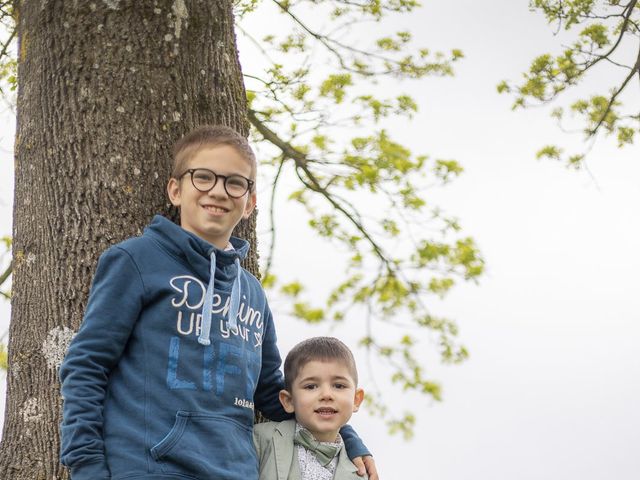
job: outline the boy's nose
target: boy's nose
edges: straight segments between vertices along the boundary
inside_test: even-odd
[[[206,193],[211,196],[227,197],[228,195],[224,187],[224,181],[222,178],[218,178],[216,182],[213,187]]]
[[[332,398],[332,389],[329,387],[322,387],[320,392],[321,398],[325,399],[329,399]]]

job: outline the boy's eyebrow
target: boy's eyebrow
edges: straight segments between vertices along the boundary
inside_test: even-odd
[[[206,170],[212,172],[217,175],[219,174],[222,175],[236,175],[245,176],[245,174],[244,173],[240,173],[236,171],[232,171],[226,170],[225,173],[222,173],[222,169],[214,170],[205,166],[201,167],[197,166],[192,166],[191,169]],[[249,179],[251,178],[247,177],[245,177]]]
[[[352,382],[353,381],[350,377],[340,375],[336,375],[331,377],[331,381],[340,380]],[[303,377],[298,379],[297,382],[314,381],[318,381],[319,377],[314,376],[311,376],[307,377]]]

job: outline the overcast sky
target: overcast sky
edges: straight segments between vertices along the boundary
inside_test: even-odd
[[[397,125],[393,134],[417,150],[437,157],[457,159],[465,168],[465,175],[437,194],[437,203],[459,218],[466,232],[475,237],[487,261],[487,272],[477,285],[461,285],[437,305],[440,313],[458,319],[462,339],[472,355],[462,366],[428,365],[429,372],[443,384],[445,398],[440,404],[396,391],[378,374],[374,380],[387,391],[390,404],[417,412],[416,436],[410,443],[387,435],[383,425],[363,411],[354,415],[352,422],[376,456],[382,479],[417,478],[440,480],[605,480],[637,480],[640,469],[640,354],[640,292],[637,277],[640,267],[640,147],[618,150],[611,140],[598,143],[589,157],[589,171],[571,172],[556,164],[534,160],[534,153],[541,145],[555,141],[580,149],[580,137],[561,136],[543,110],[511,112],[509,97],[497,95],[495,85],[503,79],[517,79],[535,55],[559,48],[543,18],[528,11],[526,0],[498,0],[489,2],[432,0],[403,27],[411,29],[423,44],[438,49],[462,48],[466,58],[457,66],[454,79],[426,80],[405,86],[418,100],[422,111],[413,121]],[[279,212],[279,251],[274,269],[283,276],[300,276],[299,265],[311,263],[307,273],[320,286],[341,274],[340,262],[327,262],[334,252],[290,220],[296,209],[287,206]],[[330,334],[342,337],[355,348],[359,322],[348,323],[339,329],[305,327],[286,317],[284,301],[273,298],[282,353],[308,334]],[[1,131],[3,172],[0,178],[0,236],[11,233],[11,145],[14,128],[8,112]],[[374,382],[360,351],[363,388],[373,389]],[[0,304],[0,329],[8,324],[8,305]],[[249,65],[249,47],[241,45],[241,63]],[[315,262],[310,263],[308,246],[313,246]],[[640,109],[640,94],[631,99]],[[603,72],[598,81],[611,82]],[[258,191],[264,200],[266,189]]]

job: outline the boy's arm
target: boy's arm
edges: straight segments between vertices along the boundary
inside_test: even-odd
[[[370,480],[378,480],[377,469],[373,458],[364,444],[353,428],[349,425],[344,425],[340,431],[340,435],[342,436],[347,454],[354,464],[358,469],[358,475],[363,476],[366,472]]]
[[[109,479],[110,475],[104,453],[103,430],[103,405],[110,372],[118,362],[141,310],[144,291],[140,274],[128,253],[117,246],[105,251],[99,260],[83,322],[71,344],[60,368],[61,389],[64,401],[61,431],[61,463],[70,468],[73,480],[86,480]]]
[[[340,434],[344,442],[348,457],[352,460],[357,457],[371,456],[371,454],[353,428],[349,425],[345,425],[340,430]]]
[[[282,362],[279,351],[276,344],[277,340],[271,312],[267,305],[264,322],[262,349],[261,370],[255,392],[254,397],[255,408],[271,421],[283,421],[294,417],[285,411],[279,400],[279,394],[280,390],[284,389],[284,380],[283,375],[280,369]]]

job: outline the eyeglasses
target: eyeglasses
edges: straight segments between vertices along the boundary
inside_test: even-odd
[[[236,198],[240,198],[246,194],[252,188],[254,181],[236,174],[225,176],[203,168],[197,168],[187,170],[177,178],[180,179],[186,174],[190,174],[193,186],[199,191],[204,192],[208,192],[214,188],[217,183],[218,179],[222,179],[224,188],[229,197]]]

